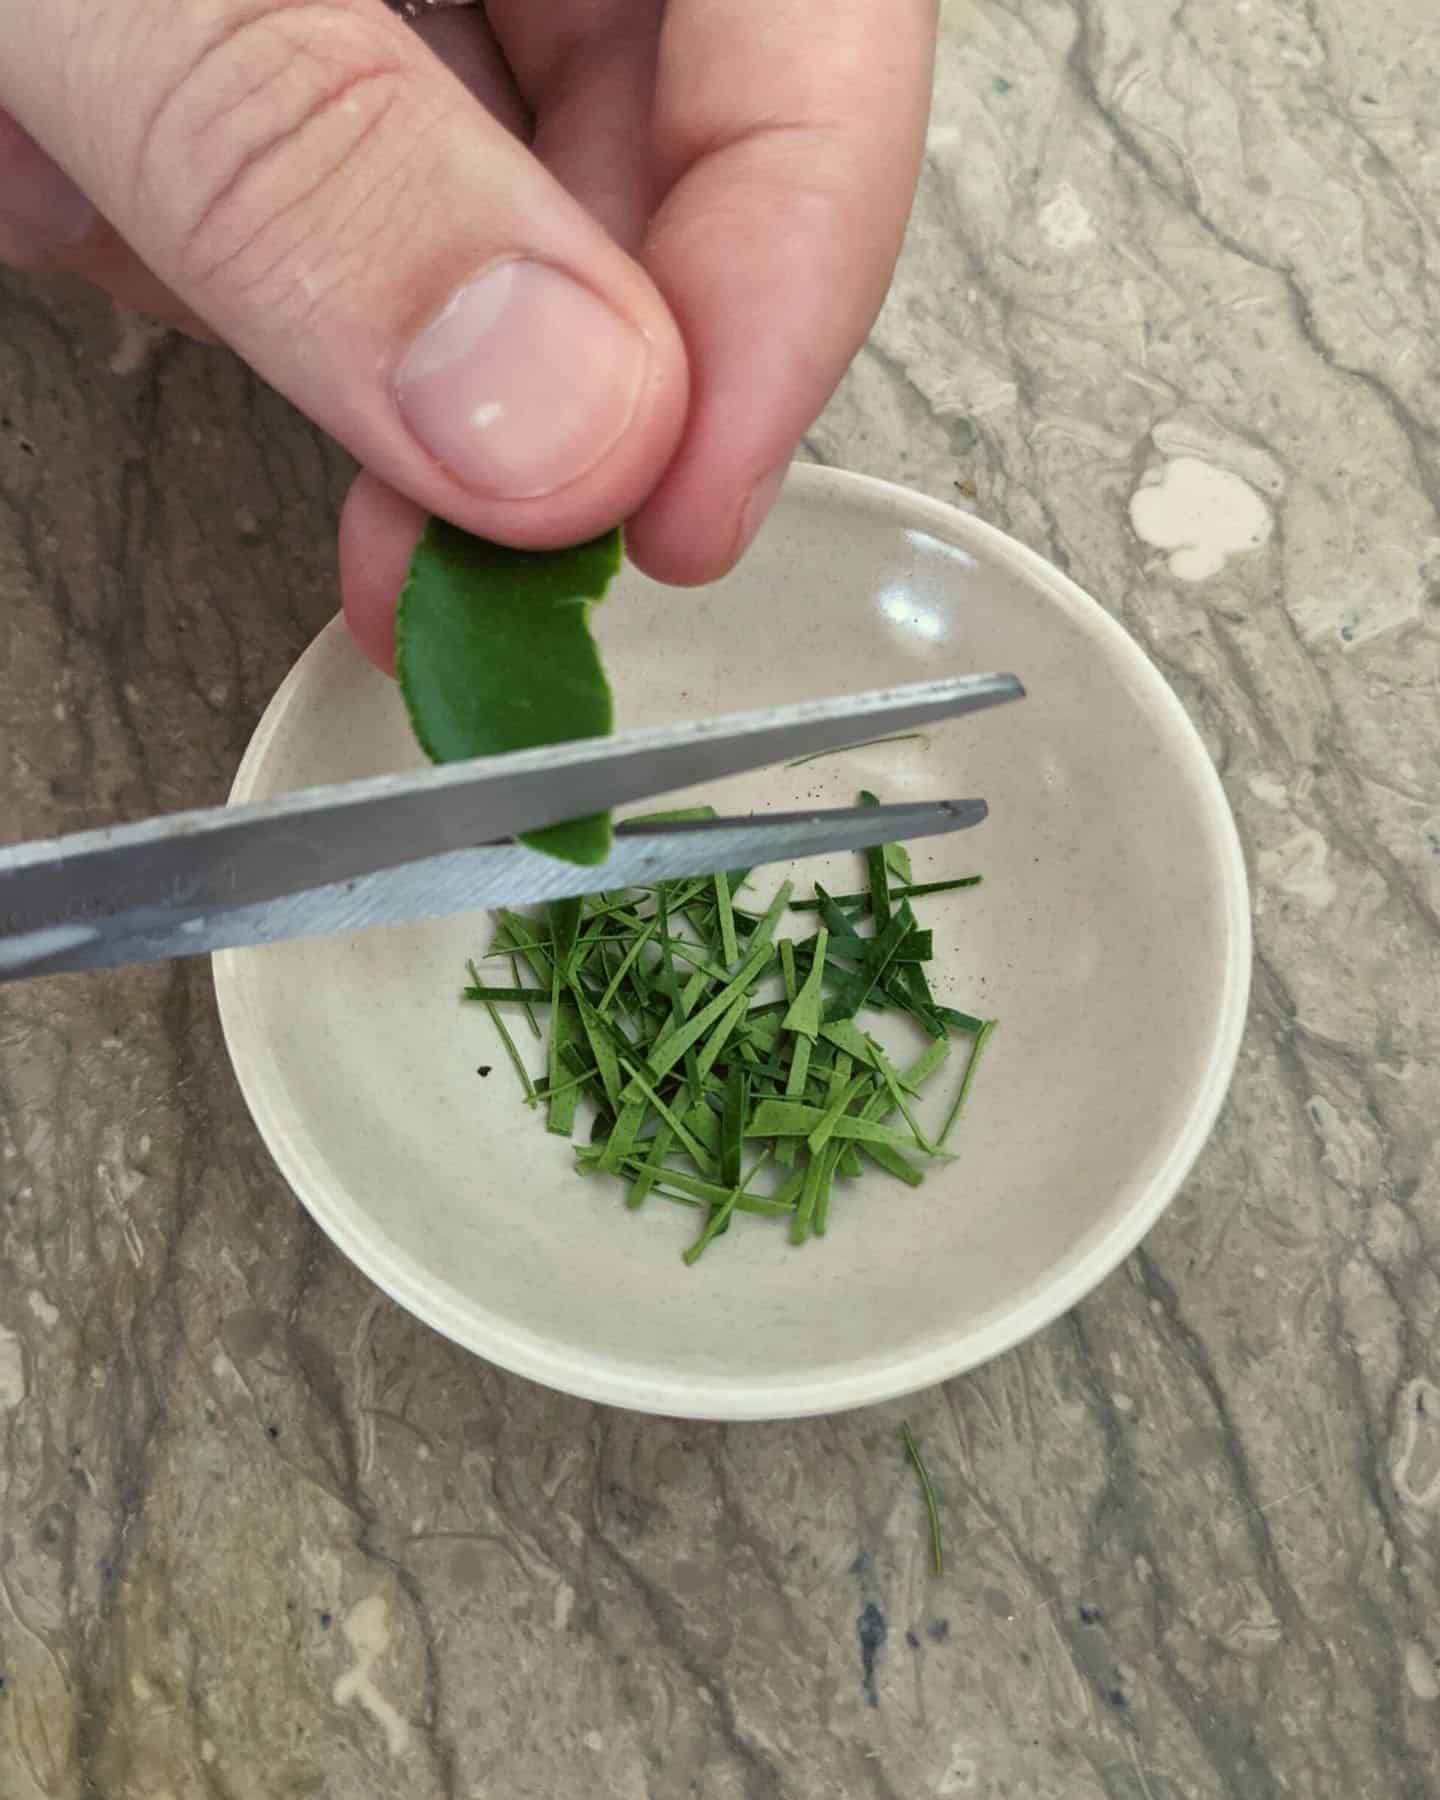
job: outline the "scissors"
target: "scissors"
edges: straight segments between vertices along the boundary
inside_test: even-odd
[[[186,812],[0,849],[0,981],[154,961],[609,890],[923,837],[974,826],[988,815],[982,798],[736,817],[653,819],[619,824],[606,862],[582,868],[514,843],[516,834],[775,764],[914,729],[1022,698],[1025,690],[1013,674],[965,676],[541,748],[296,792],[262,802]]]

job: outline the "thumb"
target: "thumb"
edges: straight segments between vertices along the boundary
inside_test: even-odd
[[[155,273],[216,333],[394,489],[473,530],[519,544],[559,544],[597,531],[632,513],[658,480],[675,448],[686,408],[686,362],[675,323],[646,276],[380,0],[164,0],[51,0],[43,33],[20,6],[0,6],[0,99]]]

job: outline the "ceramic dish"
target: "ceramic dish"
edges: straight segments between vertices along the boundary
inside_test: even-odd
[[[1079,1300],[1133,1248],[1175,1193],[1212,1127],[1236,1058],[1247,995],[1250,947],[1246,879],[1232,819],[1207,754],[1173,694],[1133,641],[1083,592],[1020,545],[943,505],[872,480],[800,466],[755,549],[732,577],[703,593],[666,591],[627,571],[595,616],[625,727],[962,672],[1012,669],[1028,683],[1028,701],[912,739],[726,782],[703,795],[727,811],[852,802],[861,786],[888,798],[983,794],[993,810],[984,827],[915,847],[917,880],[981,871],[985,885],[923,905],[943,960],[936,990],[953,1004],[1001,1020],[955,1146],[959,1159],[913,1192],[878,1174],[838,1191],[826,1239],[795,1251],[772,1222],[745,1219],[692,1270],[679,1261],[696,1215],[661,1201],[627,1214],[618,1188],[574,1175],[570,1150],[523,1107],[482,1010],[459,1002],[466,958],[484,948],[487,920],[472,916],[216,956],[215,977],[230,1054],[255,1121],[290,1186],[341,1250],[402,1305],[459,1343],[509,1369],[592,1400],[675,1415],[749,1420],[822,1413],[878,1401],[942,1380],[1015,1344]],[[233,787],[236,802],[417,763],[397,691],[362,660],[337,621],[304,654],[261,721]],[[818,868],[822,881],[856,885],[848,857]],[[757,875],[761,892],[787,871]]]

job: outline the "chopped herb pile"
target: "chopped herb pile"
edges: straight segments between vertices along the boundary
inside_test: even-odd
[[[591,1121],[575,1151],[578,1171],[623,1181],[631,1209],[653,1196],[690,1207],[702,1216],[684,1261],[693,1264],[740,1214],[783,1221],[792,1244],[825,1235],[836,1194],[869,1169],[918,1188],[926,1162],[944,1158],[994,1024],[939,1002],[925,972],[934,955],[931,932],[918,922],[911,900],[975,885],[979,877],[916,884],[905,848],[891,844],[866,853],[867,885],[859,892],[796,899],[786,882],[763,913],[740,904],[748,870],[554,902],[540,917],[502,910],[485,960],[507,965],[509,984],[485,978],[473,962],[464,999],[485,1006],[531,1108],[544,1110],[548,1131],[575,1138],[584,1101]],[[863,1025],[868,1014],[899,1014],[915,1022],[929,1042],[899,1067]],[[545,1048],[544,1072],[532,1077],[504,1012],[518,1013]],[[780,936],[788,912],[819,914],[814,936]],[[951,1077],[933,1130],[920,1117],[943,1070]],[[664,818],[710,816],[703,810]]]

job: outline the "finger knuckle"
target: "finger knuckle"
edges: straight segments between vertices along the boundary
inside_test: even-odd
[[[167,78],[140,136],[132,174],[137,217],[154,220],[172,261],[171,275],[190,293],[203,295],[223,281],[228,292],[261,287],[276,295],[305,292],[324,280],[323,267],[299,267],[339,253],[349,212],[346,195],[376,176],[365,157],[386,117],[403,98],[411,79],[381,15],[341,0],[270,0],[203,46]]]

